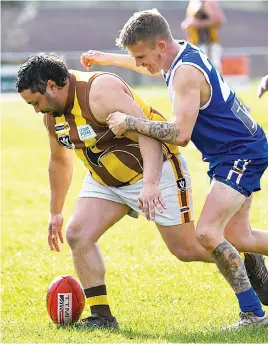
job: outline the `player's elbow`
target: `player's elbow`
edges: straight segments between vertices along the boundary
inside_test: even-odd
[[[185,136],[185,137],[180,138],[178,139],[176,144],[179,146],[186,147],[190,141],[190,138],[189,138]]]
[[[186,147],[190,141],[191,139],[191,133],[187,130],[183,129],[185,130],[179,130],[178,128],[178,134],[176,140],[177,142],[175,143],[179,146]]]
[[[191,138],[190,135],[179,135],[176,139],[176,140],[175,144],[179,146],[186,147],[190,141]]]

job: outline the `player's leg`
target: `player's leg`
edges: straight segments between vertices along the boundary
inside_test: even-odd
[[[175,156],[165,163],[160,183],[161,192],[167,207],[166,211],[162,214],[157,214],[155,220],[159,231],[170,252],[180,260],[189,262],[192,261],[214,262],[210,255],[197,240],[195,231],[193,204],[191,186],[191,180],[186,160],[185,159],[182,154],[181,154],[176,157]]]
[[[111,192],[109,188],[101,185],[94,181],[89,174],[85,180],[80,196],[77,201],[73,214],[67,226],[66,237],[69,245],[72,251],[72,255],[75,268],[79,278],[83,286],[87,299],[88,306],[90,306],[92,317],[89,317],[82,328],[101,327],[116,327],[117,323],[111,312],[108,302],[105,281],[105,266],[97,242],[104,232],[123,217],[130,210],[127,206]]]
[[[97,242],[99,238],[103,235],[105,231],[118,221],[128,212],[128,208],[126,205],[99,198],[78,198],[73,214],[67,225],[66,237],[72,252],[74,264],[80,280],[84,288],[89,288],[104,284],[104,279],[105,269],[104,264]]]
[[[227,240],[239,250],[246,253],[244,254],[245,258],[245,266],[252,286],[264,305],[268,305],[268,271],[264,261],[264,257],[260,254],[268,255],[268,230],[262,230],[252,229],[250,222],[250,216],[249,216],[253,195],[249,196],[238,212],[233,216],[225,228],[224,235]]]
[[[200,242],[211,254],[221,272],[235,292],[239,302],[242,313],[241,319],[233,325],[233,327],[250,325],[255,324],[262,325],[268,323],[268,316],[264,314],[259,300],[252,287],[248,278],[244,263],[238,252],[223,236],[225,228],[231,219],[240,209],[259,181],[261,173],[253,173],[248,161],[240,160],[234,163],[226,163],[220,164],[213,170],[213,181],[199,220],[197,227],[197,237]]]
[[[251,252],[263,254],[268,256],[268,231],[264,230],[252,229],[250,222],[250,208],[252,203],[253,195],[249,196],[239,210],[231,219],[227,225],[225,229],[224,234],[228,241],[234,245],[239,251],[244,252]]]
[[[157,227],[162,237],[170,252],[176,257],[180,260],[186,262],[197,261],[201,261],[209,263],[214,263],[214,262],[211,256],[198,241],[196,235],[194,223],[192,220],[191,222],[169,226],[166,226],[157,224]]]
[[[160,213],[160,218],[156,218],[160,223],[169,225],[157,225],[162,237],[170,251],[173,254],[179,259],[183,261],[195,261],[214,262],[211,256],[197,240],[193,221],[186,222],[190,218],[184,216],[184,213],[181,213],[181,220],[175,216],[181,212],[180,204],[186,201],[190,211],[191,216],[193,219],[193,213],[191,189],[188,187],[187,199],[184,194],[185,190],[178,188],[174,190],[170,184],[166,189],[167,181],[162,177],[160,184],[163,190],[163,195],[168,206],[167,215],[174,213],[174,226],[170,226],[170,219],[165,219]],[[255,235],[259,237],[259,251],[253,252],[261,252],[265,248],[267,254],[268,246],[267,240],[268,236],[268,232],[252,230],[253,236],[251,236],[249,221],[249,210],[251,202],[251,197],[249,197],[238,212],[233,217],[229,222],[225,231],[225,237],[235,246],[238,251],[243,252],[252,251],[250,249],[256,240]],[[268,296],[267,286],[268,282],[268,273],[262,256],[245,253],[243,257],[245,260],[246,269],[251,283],[255,291],[261,299],[262,303],[266,305]],[[190,186],[190,177],[188,172],[186,163],[181,155],[180,160],[181,173],[186,177],[186,185]],[[265,244],[260,243],[262,238]],[[172,178],[169,176],[169,183]],[[176,201],[180,199],[179,203]]]
[[[209,55],[209,51],[208,46],[207,44],[202,44],[198,46],[200,48],[204,54],[208,56]]]
[[[170,251],[174,255],[179,259],[183,261],[196,261],[213,262],[210,255],[197,240],[195,235],[193,207],[191,188],[191,182],[187,164],[183,156],[180,154],[164,162],[160,182],[159,184],[162,196],[168,208],[160,214],[156,209],[155,221],[162,237]],[[142,188],[142,179],[133,185],[117,188],[115,191],[130,207],[140,213],[137,201],[138,196]]]
[[[210,46],[210,59],[214,67],[220,72],[221,72],[221,65],[222,49],[221,45],[217,43],[212,43]]]

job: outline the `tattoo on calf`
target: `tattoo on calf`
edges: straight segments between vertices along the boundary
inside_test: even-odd
[[[152,137],[167,143],[176,144],[180,133],[179,129],[176,127],[176,123],[170,122],[153,121],[149,121],[144,119],[132,117],[133,116],[127,116],[125,122],[128,130],[132,130],[137,131],[142,134]]]
[[[233,289],[235,293],[243,292],[247,290],[251,287],[243,261],[238,251],[226,240],[216,248],[212,253],[212,257],[216,263],[220,271],[225,278]]]

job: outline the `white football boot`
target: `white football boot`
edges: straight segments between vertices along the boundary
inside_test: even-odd
[[[222,329],[225,331],[226,330],[238,329],[236,328],[251,326],[268,326],[268,313],[266,313],[261,317],[257,317],[254,313],[250,312],[240,312],[239,316],[239,320],[231,325]]]

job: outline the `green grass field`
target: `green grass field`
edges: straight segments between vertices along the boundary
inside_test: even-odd
[[[236,320],[239,310],[235,296],[214,265],[202,263],[184,263],[177,260],[168,252],[154,224],[148,222],[143,218],[136,220],[126,217],[107,232],[99,242],[107,267],[107,286],[111,307],[120,324],[120,330],[112,332],[97,330],[90,332],[77,333],[73,328],[58,329],[49,319],[46,309],[46,293],[48,285],[57,275],[68,274],[76,276],[72,263],[70,249],[65,241],[60,253],[51,252],[47,245],[47,227],[49,204],[49,194],[47,170],[47,164],[49,153],[46,131],[43,127],[41,116],[23,102],[6,102],[2,103],[2,221],[2,269],[1,284],[2,302],[1,309],[2,343],[139,343],[220,342],[253,343],[268,342],[268,329],[251,329],[235,331],[228,333],[221,332],[221,328]],[[196,219],[198,218],[209,184],[206,174],[207,165],[201,161],[201,156],[191,144],[183,151],[188,161],[192,177]],[[268,172],[262,179],[263,190],[255,195],[251,216],[253,226],[268,229]],[[240,94],[243,100],[251,107],[253,115],[265,129],[268,135],[268,94],[259,101],[256,97],[257,84],[253,83],[248,91]],[[80,162],[76,161],[74,176],[64,210],[65,224],[70,216],[86,170]],[[167,90],[163,88],[148,89],[142,88],[140,92],[155,108],[166,114],[171,114],[171,109],[167,96]],[[88,309],[83,314],[88,317]]]

